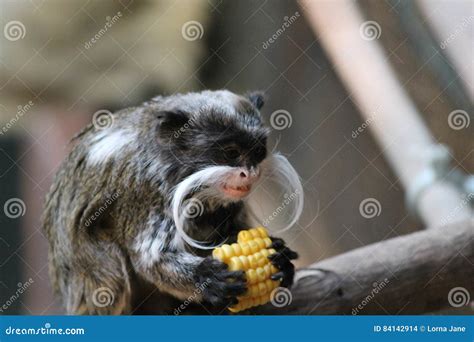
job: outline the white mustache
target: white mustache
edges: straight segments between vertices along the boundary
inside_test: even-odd
[[[225,182],[226,176],[236,168],[228,166],[210,166],[194,173],[186,178],[175,187],[171,204],[173,218],[179,237],[190,246],[200,249],[212,249],[218,246],[212,246],[206,245],[204,241],[198,241],[189,236],[186,232],[186,226],[190,218],[197,217],[189,213],[189,208],[195,204],[192,210],[205,210],[202,202],[209,198],[217,198],[222,197],[218,186]],[[260,180],[253,186],[257,190],[262,181],[269,178],[273,180],[275,184],[281,186],[288,193],[297,194],[293,200],[289,216],[292,218],[283,228],[278,230],[277,232],[285,231],[293,227],[301,216],[304,204],[304,193],[300,179],[296,171],[285,157],[278,153],[274,153],[263,161],[260,166],[262,173]],[[247,202],[247,198],[243,199],[250,215],[258,222],[262,222],[252,209]],[[192,193],[198,191],[194,197],[187,201],[184,200]],[[197,212],[198,216],[203,213]],[[266,227],[271,230],[272,227]]]

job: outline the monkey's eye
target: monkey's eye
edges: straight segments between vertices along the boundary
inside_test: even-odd
[[[240,149],[236,146],[229,146],[225,148],[224,149],[224,153],[226,157],[226,158],[234,160],[239,158],[241,156],[241,152]]]

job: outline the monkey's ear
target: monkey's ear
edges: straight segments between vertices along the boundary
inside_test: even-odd
[[[263,107],[265,100],[265,98],[263,92],[255,91],[257,92],[253,92],[247,95],[247,97],[252,104],[259,110]]]
[[[177,110],[175,111],[160,111],[155,114],[158,122],[158,128],[157,126],[158,133],[158,137],[160,141],[168,141],[174,137],[179,137],[181,131],[189,122],[189,118],[187,114],[181,111]]]

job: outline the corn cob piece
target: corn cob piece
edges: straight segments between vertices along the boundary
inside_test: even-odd
[[[247,287],[247,292],[238,298],[239,302],[228,309],[232,312],[237,312],[248,309],[255,306],[262,305],[270,301],[271,292],[280,285],[280,281],[274,281],[269,278],[279,271],[269,260],[268,256],[276,252],[271,246],[272,242],[266,229],[262,227],[258,227],[247,230],[240,231],[237,237],[237,242],[230,245],[226,244],[214,249],[213,253],[213,257],[227,264],[230,271],[237,271],[241,270],[245,272]]]

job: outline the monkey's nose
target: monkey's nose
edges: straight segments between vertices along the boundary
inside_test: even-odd
[[[239,175],[241,179],[247,181],[252,182],[259,178],[259,170],[254,168],[249,169],[251,170],[247,169],[241,170]]]

